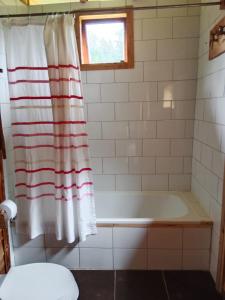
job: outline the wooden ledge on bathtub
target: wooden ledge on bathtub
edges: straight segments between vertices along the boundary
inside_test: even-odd
[[[107,223],[97,224],[97,227],[123,227],[140,228],[159,227],[179,227],[185,228],[196,227],[200,228],[207,227],[211,227],[213,226],[213,222],[209,220],[210,221],[179,221],[175,223],[174,222],[167,222],[169,221],[164,222],[160,221],[148,224],[123,224],[125,223],[117,224],[109,224]]]

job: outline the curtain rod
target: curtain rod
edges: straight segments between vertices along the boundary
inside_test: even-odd
[[[142,10],[163,9],[173,8],[192,7],[204,7],[221,5],[221,1],[217,1],[219,2],[213,2],[197,3],[177,4],[166,5],[152,6],[134,7],[130,6],[118,7],[104,8],[84,9],[74,10],[70,11],[58,12],[35,13],[21,14],[10,14],[0,15],[0,18],[25,17],[40,16],[46,16],[54,14],[72,14],[84,12],[102,12],[100,11],[107,12],[111,12],[115,11],[129,8],[135,11],[136,10]]]

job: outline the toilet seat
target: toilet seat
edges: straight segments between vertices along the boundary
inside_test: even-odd
[[[71,272],[69,270],[62,266],[50,263],[36,263],[13,267],[9,271],[4,280],[0,288],[0,299],[5,300],[77,300],[79,293],[78,287]]]

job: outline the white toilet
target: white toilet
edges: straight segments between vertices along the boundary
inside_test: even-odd
[[[78,287],[71,272],[64,267],[56,264],[48,263],[35,263],[25,265],[12,267],[6,275],[0,287],[0,299],[3,300],[77,300],[79,293]]]
[[[12,266],[7,274],[1,276],[0,289],[0,300],[77,300],[79,295],[78,287],[72,273],[66,268],[60,265],[49,263],[34,263],[20,266]],[[15,217],[17,211],[16,204],[10,200],[7,200],[0,204],[0,210],[7,212],[7,202],[10,202],[15,211],[13,217]],[[10,242],[11,246],[11,235],[10,224],[8,224],[8,230]],[[9,211],[6,219],[11,219]]]

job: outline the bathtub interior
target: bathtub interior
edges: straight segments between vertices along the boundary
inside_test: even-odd
[[[200,206],[199,203],[192,193],[188,192],[184,193],[178,192],[97,192],[95,196],[96,198],[96,208],[97,222],[115,222],[119,220],[122,222],[145,222],[149,221],[150,222],[168,220],[176,222],[176,220],[197,221],[210,221],[210,218]]]

